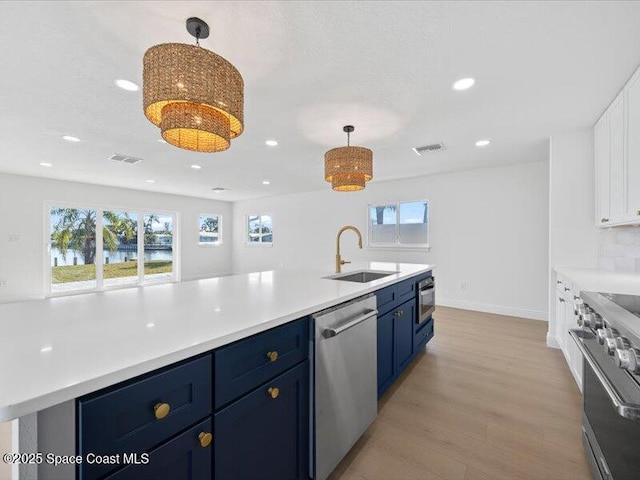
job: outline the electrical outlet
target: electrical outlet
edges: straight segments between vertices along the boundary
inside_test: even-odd
[[[20,235],[14,234],[9,234],[8,237],[8,241],[9,243],[14,242],[19,242],[20,240]]]
[[[6,288],[8,286],[8,282],[6,278],[0,278],[0,289]]]
[[[462,291],[466,291],[467,289],[467,284],[466,282],[462,282],[460,285],[460,290]]]

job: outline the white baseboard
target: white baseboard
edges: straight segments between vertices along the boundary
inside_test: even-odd
[[[544,321],[548,321],[548,313],[545,311],[540,311],[517,308],[495,305],[481,303],[469,302],[458,300],[442,298],[437,298],[436,304],[442,306],[483,312],[488,313],[532,319]]]
[[[229,272],[216,272],[218,273],[210,274],[212,273],[207,274],[197,275],[185,277],[184,275],[181,280],[181,281],[185,281],[200,280],[219,277],[223,277],[233,275],[233,273]]]
[[[552,348],[561,349],[561,347],[555,336],[548,332],[547,331],[546,339],[546,343],[548,347]]]

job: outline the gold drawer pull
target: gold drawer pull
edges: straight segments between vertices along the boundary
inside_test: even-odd
[[[276,351],[271,351],[267,353],[267,356],[271,362],[275,362],[278,358],[278,352]]]
[[[201,432],[198,436],[198,437],[201,447],[205,448],[209,446],[212,442],[213,438],[212,434],[208,432]]]
[[[155,416],[158,419],[162,419],[166,417],[169,413],[171,408],[169,404],[165,403],[159,403],[154,406],[154,410]]]
[[[275,387],[270,387],[267,392],[271,397],[272,399],[276,399],[279,395],[279,388]]]

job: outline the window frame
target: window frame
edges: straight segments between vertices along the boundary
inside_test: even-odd
[[[260,241],[256,242],[249,242],[249,217],[256,216],[260,219],[260,227],[262,227],[262,223],[261,216],[269,216],[271,219],[272,225],[274,220],[272,213],[246,213],[244,219],[244,228],[245,232],[244,237],[244,245],[251,247],[273,247],[274,244],[273,239],[274,228],[272,227],[272,233],[271,231],[272,238],[271,242],[263,242],[260,236]]]
[[[199,213],[198,216],[198,246],[207,248],[221,246],[223,243],[223,215],[219,214]],[[214,242],[200,242],[200,229],[201,225],[200,220],[201,217],[208,217],[206,218],[217,217],[218,219],[218,241]]]
[[[181,282],[181,276],[180,253],[181,249],[180,212],[161,209],[145,208],[135,208],[101,204],[45,200],[43,206],[43,231],[44,235],[43,262],[44,269],[43,282],[43,290],[46,298],[52,298],[108,291],[142,287]],[[96,211],[96,245],[95,260],[96,270],[96,288],[91,288],[56,292],[52,290],[52,272],[50,247],[51,243],[51,210],[54,207],[81,209],[90,209]],[[137,279],[135,283],[119,285],[104,285],[103,216],[104,211],[114,211],[132,213],[137,215],[138,238]],[[172,239],[172,270],[170,279],[145,279],[144,268],[144,232],[144,215],[171,216],[173,232]]]
[[[366,246],[371,249],[390,250],[413,250],[428,251],[431,249],[430,242],[430,232],[431,218],[430,203],[428,199],[417,199],[413,200],[393,201],[383,201],[367,204],[366,213]],[[400,205],[407,203],[418,203],[421,202],[426,203],[427,213],[427,243],[400,243],[399,226],[400,228]],[[371,208],[382,206],[390,206],[392,205],[396,207],[395,236],[395,243],[372,243],[370,234],[372,225],[370,213]]]

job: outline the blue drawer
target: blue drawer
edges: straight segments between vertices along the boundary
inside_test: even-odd
[[[396,284],[398,300],[398,303],[403,303],[409,300],[416,300],[416,292],[417,278],[411,278]]]
[[[77,409],[79,454],[113,455],[126,453],[145,452],[211,414],[212,410],[212,373],[211,356],[207,355],[199,358],[117,387],[95,393],[78,400]],[[114,470],[117,466],[83,463],[80,469],[81,480],[98,478]],[[161,414],[154,409],[160,404],[169,404],[170,411],[164,418],[156,418]]]
[[[214,352],[215,390],[215,403],[216,409],[221,407],[248,392],[307,358],[309,351],[309,326],[308,317],[272,329],[218,350]]]
[[[416,352],[423,348],[426,344],[434,335],[434,318],[432,317],[424,323],[414,334],[414,352]]]
[[[377,309],[380,316],[384,314],[393,308],[398,304],[397,297],[397,293],[396,284],[388,287],[381,289],[375,292],[377,300]]]
[[[105,478],[105,480],[162,480],[166,479],[177,480],[211,480],[213,457],[212,451],[213,445],[202,446],[199,438],[200,434],[212,433],[212,422],[209,418],[162,445],[149,452],[147,465],[128,465],[115,473]]]

